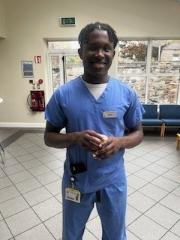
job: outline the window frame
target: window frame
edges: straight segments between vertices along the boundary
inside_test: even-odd
[[[145,41],[147,42],[147,46],[146,65],[146,72],[142,74],[134,74],[128,73],[130,74],[124,74],[120,75],[118,72],[118,60],[117,63],[117,74],[119,79],[120,77],[123,81],[123,78],[128,77],[144,77],[145,79],[145,101],[143,101],[143,103],[147,104],[149,100],[148,98],[149,88],[149,84],[151,80],[151,78],[156,77],[177,77],[177,90],[176,88],[177,93],[176,100],[176,104],[180,103],[180,61],[174,61],[179,63],[179,73],[174,73],[176,74],[170,73],[165,73],[155,74],[151,72],[152,61],[152,57],[153,41],[159,41],[168,40],[172,40],[170,39],[119,39],[119,42],[124,41]],[[175,41],[179,41],[179,39],[172,39]],[[120,49],[118,46],[118,52],[119,54]],[[156,104],[160,104],[162,102],[159,102]],[[173,62],[172,60],[171,62]]]

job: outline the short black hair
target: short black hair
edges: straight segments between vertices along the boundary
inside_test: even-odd
[[[110,42],[112,42],[114,47],[115,48],[118,42],[118,38],[114,29],[109,25],[105,23],[97,22],[93,23],[91,23],[87,25],[80,31],[78,39],[81,48],[84,44],[88,43],[90,33],[94,31],[95,30],[102,30],[107,31],[109,38]]]

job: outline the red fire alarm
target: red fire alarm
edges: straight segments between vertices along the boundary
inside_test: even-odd
[[[39,79],[38,82],[38,84],[42,84],[43,83],[43,79]]]

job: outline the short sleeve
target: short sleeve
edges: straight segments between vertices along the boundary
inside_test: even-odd
[[[61,129],[65,127],[66,125],[66,117],[65,115],[62,107],[63,103],[63,99],[61,95],[60,89],[57,89],[52,96],[49,101],[46,107],[45,112],[45,119],[49,122],[54,126]]]
[[[141,123],[142,119],[142,118],[144,111],[142,104],[140,102],[139,98],[135,92],[133,90],[130,95],[130,104],[128,109],[124,117],[125,126],[129,129],[130,129],[136,126],[140,123]]]

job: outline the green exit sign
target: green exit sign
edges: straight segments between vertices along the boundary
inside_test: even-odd
[[[60,18],[60,25],[63,26],[75,26],[75,17],[64,17]]]

